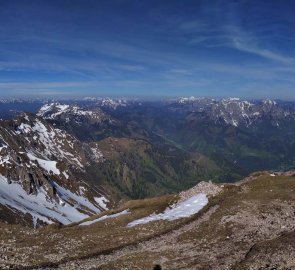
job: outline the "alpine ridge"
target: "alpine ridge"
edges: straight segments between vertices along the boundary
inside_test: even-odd
[[[149,197],[177,192],[191,187],[203,180],[212,180],[216,182],[231,182],[241,179],[253,171],[271,169],[278,170],[291,169],[293,165],[295,146],[294,140],[295,112],[295,103],[267,100],[255,100],[247,101],[236,98],[223,99],[197,98],[191,97],[174,100],[152,101],[99,98],[88,98],[77,100],[41,102],[37,110],[34,109],[37,101],[30,101],[26,104],[34,104],[31,113],[22,112],[6,120],[1,120],[0,131],[0,165],[2,190],[0,194],[1,200],[1,219],[6,222],[19,222],[29,225],[39,226],[44,223],[59,222],[66,224],[115,206],[121,201]],[[45,214],[43,208],[58,209],[59,214]],[[10,196],[13,189],[18,196]],[[11,103],[20,102],[24,105],[25,101],[16,100]],[[37,211],[33,206],[35,200],[38,206]]]

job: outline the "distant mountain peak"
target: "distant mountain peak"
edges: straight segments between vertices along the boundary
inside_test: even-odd
[[[279,122],[287,117],[291,116],[295,118],[295,111],[292,112],[288,109],[282,107],[274,100],[269,99],[252,101],[244,100],[235,97],[225,98],[218,100],[208,98],[194,97],[182,97],[176,103],[186,107],[188,111],[195,112],[201,112],[208,116],[212,120],[216,123],[220,122],[237,127],[241,125],[246,126],[250,126],[258,121],[262,121],[262,117],[268,117],[271,119],[274,126],[279,126]]]
[[[103,161],[103,156],[95,142],[90,144],[82,143],[67,132],[57,128],[45,120],[30,114],[23,113],[21,116],[14,120],[8,121],[1,121],[0,126],[0,205],[6,205],[17,216],[22,219],[20,214],[14,211],[16,210],[24,214],[28,213],[32,216],[35,226],[38,220],[42,222],[49,223],[53,221],[58,221],[64,223],[69,223],[87,217],[87,214],[99,213],[99,208],[92,197],[100,194],[96,192],[92,195],[87,186],[81,180],[77,178],[76,174],[84,173],[86,167],[93,163],[98,163]],[[81,192],[82,188],[85,192]]]
[[[116,110],[119,107],[126,107],[127,105],[127,101],[124,99],[113,99],[107,97],[105,98],[99,99],[97,103],[102,107],[105,107]]]
[[[108,116],[99,108],[91,109],[85,109],[80,107],[76,105],[72,105],[56,103],[52,103],[50,104],[46,104],[42,106],[37,114],[37,116],[41,117],[48,120],[64,120],[65,122],[74,121],[79,124],[82,124],[85,120],[98,123],[103,121],[110,120]]]

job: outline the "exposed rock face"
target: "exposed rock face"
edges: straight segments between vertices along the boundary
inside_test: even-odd
[[[103,112],[98,108],[90,110],[81,108],[75,105],[71,105],[55,103],[50,103],[52,104],[47,104],[41,107],[37,115],[45,119],[51,120],[55,120],[67,122],[74,122],[81,125],[86,122],[92,123],[100,123],[106,121],[111,121],[111,119]]]
[[[101,107],[104,107],[110,109],[116,110],[118,108],[122,107],[126,107],[128,105],[128,101],[123,99],[116,99],[106,98],[102,98],[97,100],[97,105]]]
[[[9,190],[16,189],[17,196],[23,196],[19,193],[18,185],[23,189],[28,196],[27,199],[36,200],[36,205],[40,204],[37,199],[41,196],[45,196],[47,201],[51,203],[52,207],[63,203],[62,200],[68,201],[70,205],[74,206],[79,198],[85,196],[85,200],[93,200],[88,206],[80,203],[81,207],[78,206],[82,212],[89,211],[95,214],[99,209],[99,204],[95,207],[90,206],[96,204],[93,198],[94,195],[99,196],[97,192],[92,193],[90,188],[76,176],[85,172],[85,168],[93,163],[98,163],[103,161],[103,156],[95,143],[89,145],[85,143],[83,144],[71,135],[66,132],[55,127],[46,121],[32,115],[24,114],[15,120],[0,122],[0,173],[3,178],[0,181],[6,181],[8,185],[3,186],[4,190],[0,191],[0,200],[11,209],[20,207],[21,211],[31,213],[36,210],[40,214],[33,206],[26,205],[26,200],[24,197],[24,205],[19,205],[18,199]],[[49,216],[49,220],[56,220],[53,216]]]
[[[223,123],[237,127],[238,126],[250,126],[256,123],[262,122],[266,117],[270,120],[272,125],[279,126],[281,120],[291,119],[295,120],[295,112],[292,110],[278,106],[277,102],[272,100],[254,101],[252,102],[240,100],[239,98],[232,98],[217,100],[205,98],[199,98],[192,97],[188,98],[180,98],[177,103],[171,105],[177,108],[177,104],[181,105],[181,107],[193,112],[204,113],[204,116],[207,117],[216,123]]]
[[[210,181],[208,182],[202,181],[195,186],[188,190],[181,192],[179,195],[181,199],[180,200],[182,201],[188,198],[193,196],[195,194],[202,193],[207,195],[207,197],[210,197],[215,196],[222,191],[222,187],[219,185],[215,184]]]
[[[0,173],[6,178],[8,183],[17,183],[30,195],[38,196],[43,188],[51,201],[60,202],[58,185],[78,195],[85,196],[95,204],[93,196],[110,195],[115,202],[132,198],[136,199],[179,191],[195,185],[198,181],[210,179],[214,181],[235,181],[256,170],[269,170],[293,165],[295,144],[293,142],[295,121],[294,106],[269,100],[261,101],[243,101],[235,98],[218,100],[191,97],[181,99],[177,102],[133,103],[122,100],[100,99],[91,99],[90,103],[79,101],[68,101],[68,104],[50,103],[39,110],[38,117],[26,113],[14,120],[0,122]],[[218,192],[218,186],[203,184],[193,189],[205,192],[209,196]]]
[[[73,135],[80,140],[89,142],[96,141],[102,138],[98,135],[106,129],[116,130],[118,124],[116,120],[106,113],[98,106],[93,107],[89,108],[86,106],[82,108],[76,105],[72,105],[55,103],[49,103],[51,104],[46,104],[42,107],[40,109],[37,115],[41,118],[46,120],[56,127],[60,129],[64,130]]]

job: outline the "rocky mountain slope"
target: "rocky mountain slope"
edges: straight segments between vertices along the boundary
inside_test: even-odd
[[[101,134],[104,134],[105,130],[111,130],[114,134],[119,123],[109,115],[102,111],[99,107],[95,107],[90,109],[86,107],[82,107],[72,104],[49,103],[42,106],[38,112],[37,115],[60,128],[63,129],[72,134],[82,141],[95,141],[102,138]]]
[[[123,204],[118,208],[67,226],[50,226],[34,230],[17,225],[11,226],[1,223],[1,240],[0,264],[2,268],[9,267],[13,269],[120,269],[152,269],[158,264],[164,269],[285,269],[294,269],[295,263],[292,255],[294,252],[295,212],[295,177],[265,172],[253,174],[244,180],[236,184],[221,184],[217,185],[203,182],[191,189],[179,194],[127,202]]]
[[[87,145],[80,142],[71,135],[64,131],[56,128],[41,119],[31,115],[25,114],[16,119],[11,121],[2,121],[0,125],[0,170],[1,176],[0,183],[1,187],[0,192],[1,211],[3,211],[7,214],[1,216],[1,220],[20,220],[18,222],[31,223],[31,217],[35,225],[39,222],[51,223],[53,221],[58,221],[65,224],[78,220],[90,214],[99,213],[102,209],[98,203],[94,201],[94,196],[100,197],[99,192],[92,190],[83,180],[76,177],[75,174],[84,172],[86,167],[93,163],[103,162],[103,157],[96,144]]]
[[[21,223],[35,226],[56,221],[66,224],[99,212],[107,207],[104,202],[108,201],[110,206],[123,199],[140,198],[178,191],[193,185],[202,179],[214,178],[215,173],[220,169],[216,165],[197,153],[188,153],[172,146],[165,145],[157,146],[146,140],[126,137],[120,138],[108,137],[106,132],[103,140],[93,139],[92,135],[102,131],[103,126],[113,132],[118,121],[102,111],[98,108],[89,110],[73,105],[51,103],[42,107],[37,115],[24,113],[14,120],[3,120],[0,124],[0,162],[1,186],[0,197],[1,221],[13,223]]]
[[[179,104],[184,109],[190,111],[191,113],[196,112],[201,112],[205,113],[207,117],[216,123],[222,123],[234,126],[244,126],[248,127],[260,123],[267,118],[269,119],[272,125],[279,126],[281,121],[285,121],[286,119],[295,120],[295,114],[294,110],[288,109],[284,106],[280,106],[276,101],[267,99],[268,100],[254,101],[241,100],[238,98],[232,98],[217,100],[211,99],[190,97],[192,98],[180,98],[177,102],[170,104],[175,108],[179,108]]]
[[[106,200],[109,200],[109,206],[114,206],[121,200],[137,199],[177,192],[190,187],[202,180],[224,181],[229,182],[237,180],[254,171],[264,169],[284,169],[293,167],[295,158],[294,104],[268,100],[262,101],[243,101],[235,98],[216,100],[205,98],[183,98],[172,101],[134,101],[91,98],[82,100],[46,103],[42,105],[37,114],[23,114],[11,120],[2,120],[0,124],[0,166],[2,191],[1,196],[1,211],[6,214],[0,215],[3,221],[38,225],[42,223],[56,221],[67,223],[78,219],[83,215],[94,214],[104,209]],[[31,208],[37,199],[42,208],[58,208],[58,219],[55,212],[45,216],[43,210]],[[68,207],[74,211],[64,219]],[[21,198],[26,198],[26,205],[22,205]],[[19,195],[14,197],[9,195],[14,192]]]
[[[294,269],[294,262],[289,254],[294,253],[294,187],[294,171],[286,173],[258,172],[235,184],[216,184],[199,181],[229,182],[240,179],[255,170],[293,167],[295,158],[294,104],[270,101],[242,101],[238,99],[227,99],[219,100],[192,98],[185,98],[175,101],[156,102],[116,101],[109,99],[90,99],[60,103],[54,102],[43,104],[37,114],[22,113],[10,120],[0,120],[0,247],[0,268],[23,269],[41,268],[80,269],[120,269],[125,268],[152,269],[157,263],[165,269],[285,269]]]
[[[92,108],[83,108],[73,105],[50,104],[42,107],[39,112],[38,115],[57,127],[62,129],[74,135],[82,141],[88,143],[96,143],[102,152],[105,162],[97,164],[93,164],[88,167],[86,179],[97,179],[96,184],[103,185],[110,193],[118,198],[141,198],[180,190],[188,187],[194,184],[201,179],[213,179],[218,174],[219,168],[204,156],[197,153],[189,153],[178,148],[165,141],[160,137],[151,133],[133,122],[127,123],[96,107]],[[75,119],[78,115],[79,119]]]
[[[132,130],[143,130],[147,133],[140,132],[155,144],[159,137],[172,144],[189,152],[197,152],[204,155],[217,164],[223,173],[219,175],[220,181],[235,181],[254,171],[268,169],[293,169],[295,158],[294,154],[295,146],[294,136],[295,120],[295,103],[266,100],[250,101],[243,101],[235,98],[216,100],[205,98],[187,98],[174,101],[148,103],[144,103],[140,106],[134,105],[119,112],[116,111],[109,113],[123,123],[133,123]]]

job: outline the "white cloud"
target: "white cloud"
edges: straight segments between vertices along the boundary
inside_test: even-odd
[[[240,51],[249,53],[254,54],[267,59],[276,61],[285,64],[290,64],[294,63],[294,58],[289,57],[285,56],[282,55],[269,50],[268,49],[260,48],[254,44],[251,44],[244,40],[240,37],[237,36],[232,39],[234,48]]]

